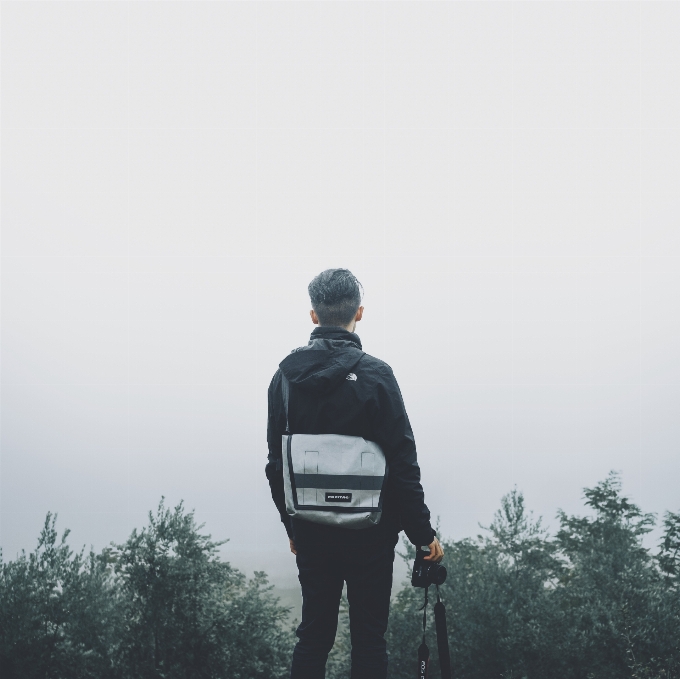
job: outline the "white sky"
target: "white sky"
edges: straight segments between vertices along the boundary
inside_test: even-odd
[[[215,538],[230,538],[224,556],[243,568],[264,567],[279,581],[292,579],[295,567],[264,476],[266,389],[279,361],[311,332],[305,286],[316,273],[331,266],[349,267],[364,284],[366,313],[358,328],[365,350],[389,362],[398,377],[416,436],[427,501],[447,537],[475,535],[514,484],[525,492],[528,505],[554,525],[555,510],[581,511],[581,489],[620,469],[626,491],[649,512],[680,508],[680,228],[680,3],[674,2],[205,2],[52,2],[2,2],[2,445],[0,461],[0,538],[5,560],[34,545],[46,511],[59,512],[59,526],[72,528],[72,546],[122,541],[164,494],[172,505],[182,497]]]

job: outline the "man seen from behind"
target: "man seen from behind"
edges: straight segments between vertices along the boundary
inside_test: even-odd
[[[273,498],[289,538],[291,552],[296,555],[303,600],[302,619],[297,631],[298,640],[293,653],[291,679],[324,679],[327,657],[334,643],[343,584],[347,584],[351,641],[351,679],[386,679],[388,659],[384,635],[387,628],[395,548],[401,529],[415,546],[429,546],[428,561],[439,562],[444,555],[430,522],[430,513],[424,501],[414,439],[400,391],[391,367],[365,352],[355,329],[362,317],[361,286],[352,273],[345,269],[329,269],[316,276],[308,286],[311,304],[310,318],[316,326],[307,345],[293,351],[281,362],[268,390],[268,460],[266,471]],[[356,505],[366,478],[325,476],[315,477],[293,472],[289,446],[284,450],[287,432],[293,435],[316,435],[319,440],[362,441],[375,443],[383,453],[387,471],[379,480],[380,490],[370,491],[381,501],[361,501],[370,508],[372,525],[357,527],[343,523],[362,508],[348,509],[353,497]],[[295,490],[295,483],[343,489],[336,492],[311,491],[319,494],[319,512],[294,512],[302,490]],[[284,471],[288,472],[288,487],[284,489]]]

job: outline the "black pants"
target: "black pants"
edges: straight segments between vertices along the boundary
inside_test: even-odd
[[[296,534],[297,563],[303,598],[302,620],[296,632],[299,639],[293,654],[291,679],[323,679],[328,655],[334,643],[338,622],[339,605],[342,593],[343,583],[347,582],[351,644],[351,679],[386,679],[388,660],[384,635],[387,627],[397,533],[370,530],[344,531],[330,529],[306,532],[305,536]]]

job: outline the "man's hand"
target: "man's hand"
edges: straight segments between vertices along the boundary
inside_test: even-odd
[[[292,539],[289,539],[290,551],[295,555],[297,555],[297,553],[294,542]]]
[[[439,563],[443,559],[444,553],[442,548],[437,538],[434,538],[434,540],[429,546],[429,554],[422,559],[432,562]]]

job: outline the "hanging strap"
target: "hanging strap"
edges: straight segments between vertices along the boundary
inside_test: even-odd
[[[281,373],[281,384],[283,401],[286,420],[286,426],[285,433],[290,435],[289,422],[289,383],[282,371]]]
[[[425,639],[426,625],[426,616],[427,612],[428,600],[429,585],[424,588],[424,603],[421,609],[423,612],[423,640]]]
[[[442,679],[451,679],[451,664],[448,639],[445,608],[440,596],[438,584],[437,586],[437,602],[434,607],[435,622],[438,652]]]
[[[429,664],[429,650],[424,640],[423,641],[418,650],[418,679],[427,679],[428,668]]]
[[[425,637],[426,627],[426,618],[428,602],[428,593],[429,587],[425,587],[425,601],[422,608],[423,612],[423,637],[422,642],[418,649],[418,679],[427,679],[427,675],[429,663],[429,649],[426,643]]]
[[[436,586],[437,590],[437,602],[434,607],[435,622],[438,653],[442,679],[451,679],[451,665],[446,622],[446,615],[445,608],[440,596],[439,586]],[[429,663],[429,651],[426,641],[426,625],[428,601],[428,593],[429,587],[425,587],[425,600],[422,608],[423,612],[423,637],[422,642],[418,649],[418,679],[427,679],[427,675]]]

